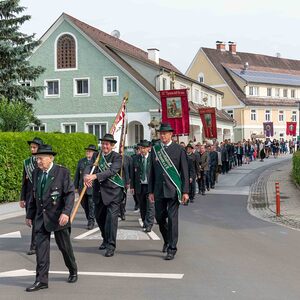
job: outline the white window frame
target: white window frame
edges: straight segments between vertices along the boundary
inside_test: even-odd
[[[73,33],[69,32],[61,32],[56,38],[54,44],[54,70],[59,72],[64,71],[71,71],[78,70],[78,44],[76,36]],[[76,47],[75,51],[76,55],[76,68],[72,68],[58,69],[57,66],[57,43],[59,38],[63,35],[66,35],[64,34],[70,35],[74,38],[75,42],[75,47]]]
[[[291,89],[291,98],[296,98],[296,89]],[[294,92],[294,97],[293,95]]]
[[[60,98],[61,87],[60,83],[60,79],[45,79],[44,82],[45,89],[44,90],[44,98]],[[58,94],[53,94],[49,95],[48,92],[48,82],[54,82],[52,81],[57,81],[58,83]]]
[[[259,87],[257,86],[249,86],[249,95],[252,96],[259,96]],[[252,94],[251,92],[252,89]]]
[[[297,111],[292,111],[292,117],[291,118],[293,122],[297,122]]]
[[[228,109],[227,111],[226,109],[227,114],[229,114],[233,119],[234,117],[234,110],[232,109]]]
[[[266,122],[270,122],[271,120],[271,111],[272,110],[269,109],[265,110],[265,120]],[[267,114],[269,117],[270,118],[267,118]],[[269,113],[266,112],[269,111]]]
[[[40,124],[42,125],[38,126],[34,124],[30,124],[29,127],[29,131],[34,132],[47,132],[47,123],[42,123]],[[41,128],[39,127],[44,126],[45,127],[45,131],[39,131],[41,130],[37,131],[31,130],[31,127],[37,127]]]
[[[200,72],[198,75],[198,79],[199,83],[204,83],[204,79],[205,79],[204,73]],[[202,80],[200,80],[201,77]]]
[[[284,110],[279,110],[278,113],[278,122],[284,122],[285,120],[285,114]],[[282,115],[283,116],[282,120],[280,120],[280,116]],[[284,113],[281,113],[282,112]]]
[[[273,97],[273,89],[270,87],[268,87],[267,90],[267,97]],[[268,91],[270,90],[271,91],[271,95],[268,95]]]
[[[281,94],[281,89],[279,88],[275,88],[275,97],[276,97],[280,98]],[[278,91],[278,96],[277,94]]]
[[[257,110],[255,109],[250,109],[250,121],[256,121],[257,122],[258,121],[257,114]],[[252,116],[255,116],[253,119]]]
[[[61,123],[61,131],[62,133],[66,133],[65,130],[65,125],[75,125],[75,133],[79,131],[78,130],[77,122],[65,122]]]
[[[86,122],[84,122],[84,131],[85,133],[89,133],[88,129],[88,125],[106,125],[106,131],[108,134],[109,129],[108,128],[108,122],[102,121],[104,122],[94,121],[96,122],[90,121]],[[99,144],[99,141],[98,142]]]
[[[167,88],[167,79],[163,77],[162,80],[162,90],[166,90]]]
[[[81,77],[77,78],[73,78],[73,96],[76,97],[89,97],[90,95],[91,86],[90,85],[90,78],[88,77]],[[88,93],[80,94],[77,93],[77,81],[79,81],[80,80],[88,80]]]
[[[284,98],[288,98],[288,89],[283,89],[283,96]],[[286,91],[286,96],[285,94]]]
[[[113,76],[104,76],[103,79],[103,96],[115,96],[119,95],[119,76],[111,75]],[[109,79],[116,79],[117,81],[117,91],[115,92],[108,92],[107,89],[107,80]]]

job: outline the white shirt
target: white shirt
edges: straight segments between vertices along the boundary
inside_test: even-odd
[[[46,173],[46,180],[48,177],[48,175],[53,166],[53,162],[51,162],[50,166],[47,170],[43,170],[43,173]]]
[[[171,145],[172,143],[172,139],[170,142],[166,144],[162,143],[163,146],[167,147]]]

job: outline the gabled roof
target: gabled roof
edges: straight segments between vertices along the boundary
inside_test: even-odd
[[[243,102],[249,104],[250,99],[247,99],[246,96],[242,90],[231,76],[230,73],[230,69],[239,70],[243,70],[246,61],[249,65],[248,72],[260,72],[262,76],[264,73],[273,73],[273,77],[278,75],[274,75],[275,73],[280,74],[287,74],[293,76],[300,75],[300,60],[295,60],[276,57],[258,54],[239,52],[233,54],[229,51],[221,51],[216,49],[206,48],[200,48],[205,54],[238,98]],[[282,104],[282,98],[279,103],[275,104],[276,99],[273,99],[273,105]],[[270,82],[271,85],[276,83]],[[268,75],[271,77],[271,74]],[[296,100],[293,102],[296,103]]]

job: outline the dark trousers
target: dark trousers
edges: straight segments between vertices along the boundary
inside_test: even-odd
[[[242,164],[242,154],[237,154],[238,167],[239,166],[243,165]]]
[[[177,248],[178,236],[178,212],[179,204],[177,196],[173,198],[155,198],[155,215],[158,225],[159,223],[159,228],[164,240],[164,243],[169,245],[168,248],[168,252],[172,252],[172,251],[176,252]]]
[[[137,197],[135,193],[133,196],[133,197],[135,204],[135,209],[138,209],[139,207],[139,202]]]
[[[89,222],[93,222],[94,224],[95,218],[95,205],[93,200],[92,195],[89,195],[85,194],[82,199],[81,204],[85,212],[86,218]]]
[[[194,178],[192,178],[192,182],[190,182],[189,187],[189,199],[192,200],[195,198],[196,186],[196,179]]]
[[[51,233],[47,231],[43,225],[36,233],[36,259],[37,263],[36,272],[36,281],[44,283],[48,283],[48,278],[50,262],[50,237]],[[61,230],[54,232],[56,243],[63,256],[64,262],[70,273],[74,274],[77,273],[77,267],[70,238],[70,228],[66,228]]]
[[[100,200],[99,202],[95,204],[95,217],[98,225],[100,229],[103,240],[103,241],[106,245],[107,248],[111,249],[115,249],[116,247],[116,243],[118,223],[118,219],[120,208],[120,202],[112,202],[107,205],[104,204],[101,197],[101,193],[100,195]]]
[[[152,227],[154,222],[154,204],[149,202],[148,196],[149,194],[148,189],[148,185],[146,184],[141,184],[141,192],[136,195],[139,203],[140,205],[140,210],[141,218],[143,222],[145,227]]]
[[[229,169],[229,161],[222,161],[222,174],[228,173]]]
[[[212,187],[216,186],[215,185],[216,177],[216,170],[217,166],[211,166],[209,171],[210,185]]]
[[[123,219],[125,219],[126,206],[127,200],[127,190],[124,194],[123,192],[123,198],[120,204],[120,209],[119,216]]]
[[[206,172],[204,171],[200,171],[200,178],[198,178],[198,183],[199,193],[202,193],[200,192],[204,193],[206,189]]]
[[[33,219],[32,222],[31,235],[30,250],[35,250],[36,248],[36,239],[35,224],[35,219]],[[26,213],[27,211],[27,205],[26,207]]]
[[[205,179],[205,183],[207,190],[210,189],[210,172],[209,169],[206,173]]]

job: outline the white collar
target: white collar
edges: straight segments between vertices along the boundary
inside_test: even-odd
[[[167,146],[167,147],[171,145],[172,143],[172,139],[170,142],[166,144],[162,143],[163,146]]]
[[[146,152],[148,153],[144,156],[143,154],[142,156],[147,159],[149,155],[149,152]]]
[[[48,175],[54,164],[53,165],[53,161],[50,165],[50,167],[48,169],[48,170],[42,172],[46,172],[47,174]]]

